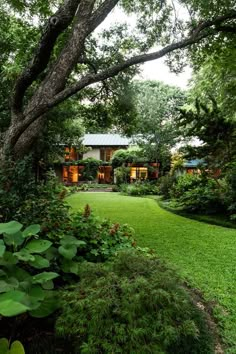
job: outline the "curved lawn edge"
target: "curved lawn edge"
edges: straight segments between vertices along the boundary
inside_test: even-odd
[[[160,207],[174,214],[185,217],[189,219],[196,220],[204,223],[223,227],[227,228],[236,229],[236,224],[227,220],[222,218],[222,219],[209,215],[192,214],[179,210],[172,208],[166,204],[166,202],[155,196],[147,196],[145,197],[150,198],[156,201]]]
[[[150,198],[145,198],[124,196],[117,193],[100,193],[80,193],[69,196],[67,200],[74,210],[83,208],[85,204],[89,204],[96,215],[110,219],[115,222],[127,223],[135,229],[137,242],[140,247],[148,247],[155,250],[160,258],[175,266],[175,267],[182,277],[186,279],[191,286],[200,290],[206,300],[215,304],[214,313],[219,321],[225,342],[231,346],[227,353],[236,353],[236,264],[235,260],[236,250],[236,230],[209,224],[186,218],[172,213],[161,208],[156,201]]]

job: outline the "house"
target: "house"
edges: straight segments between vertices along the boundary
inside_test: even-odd
[[[115,151],[122,149],[126,149],[134,145],[131,138],[124,137],[118,134],[85,134],[82,141],[83,146],[86,147],[86,151],[82,156],[77,152],[76,147],[65,147],[65,160],[62,165],[62,169],[56,170],[57,174],[64,183],[69,184],[75,184],[82,180],[83,172],[85,165],[83,162],[90,158],[102,161],[100,165],[97,169],[96,178],[99,183],[109,183],[113,182],[113,172],[111,162],[112,157]],[[129,164],[130,170],[130,180],[134,181],[138,179],[146,179],[148,176],[148,167],[141,164]],[[152,178],[158,178],[158,172],[156,168],[155,173],[152,172]]]
[[[206,163],[201,159],[192,159],[194,160],[189,160],[183,163],[183,167],[184,171],[188,174],[195,174],[195,173],[199,174],[200,172],[200,166],[201,168],[204,164],[205,167]]]

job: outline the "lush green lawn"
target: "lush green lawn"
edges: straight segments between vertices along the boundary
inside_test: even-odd
[[[166,260],[176,267],[181,275],[187,278],[193,287],[196,287],[202,291],[206,299],[220,304],[224,312],[217,310],[217,315],[223,328],[223,333],[225,340],[229,343],[231,348],[228,352],[232,353],[236,353],[236,230],[203,223],[176,215],[160,208],[157,204],[155,200],[147,198],[137,198],[124,196],[114,193],[99,193],[80,193],[72,195],[68,198],[68,202],[72,206],[74,210],[81,209],[84,205],[88,203],[97,215],[122,223],[128,223],[135,229],[138,245],[142,247],[149,247],[155,250],[161,258]]]

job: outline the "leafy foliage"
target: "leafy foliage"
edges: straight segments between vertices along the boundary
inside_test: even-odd
[[[157,194],[158,190],[156,184],[155,184],[148,182],[134,182],[136,183],[128,184],[122,184],[120,187],[121,192],[125,194],[126,195],[134,196],[153,195]]]
[[[19,341],[15,341],[11,343],[5,338],[1,338],[0,341],[0,352],[3,354],[25,354],[25,351],[23,346],[21,342]]]
[[[178,88],[166,85],[160,82],[150,81],[135,83],[137,112],[138,113],[137,126],[136,130],[137,134],[136,142],[138,143],[143,150],[143,155],[150,161],[159,161],[161,164],[161,171],[169,170],[170,164],[170,150],[180,139],[180,132],[177,128],[176,119],[179,113],[177,108],[183,105],[185,98],[185,94]]]
[[[212,341],[205,324],[203,314],[194,306],[186,292],[181,285],[175,273],[162,264],[156,257],[149,258],[140,253],[130,252],[121,252],[114,260],[114,262],[106,265],[83,264],[80,271],[81,277],[80,284],[62,293],[63,308],[62,313],[58,318],[56,324],[57,334],[62,337],[70,336],[75,352],[91,352],[118,353],[122,352],[147,353],[153,352],[157,353],[181,353],[185,352],[192,353],[213,353]]]
[[[82,163],[84,166],[84,168],[82,172],[82,176],[84,180],[86,180],[91,181],[96,179],[98,171],[98,169],[102,162],[101,161],[90,157],[91,158],[84,159],[82,162]]]
[[[130,180],[130,167],[120,166],[122,167],[117,167],[114,172],[116,180],[116,184],[119,186],[121,184],[128,183]]]
[[[80,254],[85,260],[95,262],[103,262],[109,259],[110,257],[115,255],[118,250],[129,248],[135,246],[134,234],[134,230],[125,224],[121,225],[117,223],[114,224],[107,220],[101,220],[95,216],[91,212],[90,207],[87,205],[85,208],[84,212],[77,212],[72,219],[71,228],[75,237],[85,241],[86,245],[81,250]]]
[[[186,174],[179,177],[176,183],[172,188],[170,194],[177,202],[181,206],[185,209],[194,212],[209,213],[213,213],[219,211],[223,208],[223,204],[221,198],[221,190],[216,180],[199,175],[194,175]]]
[[[12,222],[0,224],[0,234],[3,234],[0,245],[0,263],[2,268],[0,278],[1,276],[0,312],[1,316],[15,316],[30,310],[31,316],[43,317],[52,313],[58,306],[57,300],[52,292],[53,284],[52,280],[58,277],[58,273],[46,271],[39,272],[36,270],[48,269],[50,264],[48,259],[45,256],[45,252],[49,249],[52,244],[50,241],[36,238],[40,230],[40,225],[32,225],[21,231],[23,225],[17,222],[13,221]]]
[[[158,190],[158,194],[159,194],[165,199],[169,199],[170,197],[170,193],[174,183],[175,183],[175,178],[172,176],[166,175],[159,178],[157,184]]]
[[[190,146],[186,148],[188,157],[197,157],[204,158],[208,163],[209,167],[214,169],[219,168],[223,168],[229,162],[234,161],[236,154],[235,136],[236,132],[236,125],[234,120],[227,120],[223,111],[219,109],[217,103],[213,97],[210,98],[210,104],[205,104],[197,99],[195,104],[195,108],[180,109],[182,114],[179,120],[179,126],[182,127],[183,134],[187,137],[194,137],[199,139],[202,145],[196,147]]]

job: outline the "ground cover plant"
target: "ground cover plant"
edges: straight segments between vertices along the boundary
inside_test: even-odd
[[[76,353],[134,353],[138,354],[153,353],[213,353],[213,342],[203,314],[194,304],[175,273],[167,267],[156,257],[148,257],[140,252],[127,252],[123,251],[110,263],[96,265],[91,263],[84,263],[80,268],[80,274],[81,280],[79,284],[70,288],[62,293],[62,312],[57,319],[56,326],[57,334],[63,338],[69,336]]]
[[[155,200],[147,198],[133,198],[113,193],[82,193],[73,195],[68,198],[69,204],[76,210],[89,203],[93,209],[95,214],[115,220],[121,223],[127,223],[133,227],[136,233],[136,239],[139,246],[144,247],[149,247],[155,250],[160,258],[174,264],[182,276],[187,279],[191,286],[200,289],[206,299],[214,303],[214,313],[219,321],[221,333],[223,337],[224,342],[227,347],[226,353],[235,353],[236,347],[236,335],[235,331],[236,323],[235,274],[236,230],[203,223],[170,213],[160,208]]]

